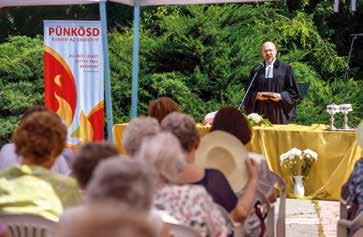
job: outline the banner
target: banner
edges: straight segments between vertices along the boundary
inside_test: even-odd
[[[44,21],[44,69],[45,91],[45,106],[55,112],[62,118],[68,129],[67,138],[67,145],[72,146],[89,141],[103,140],[104,136],[104,83],[101,25],[99,21]]]

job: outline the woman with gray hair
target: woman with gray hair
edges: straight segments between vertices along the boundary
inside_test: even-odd
[[[127,155],[131,156],[131,157],[135,155],[139,149],[142,143],[143,139],[149,137],[153,136],[159,132],[160,131],[160,127],[158,122],[156,119],[149,117],[139,117],[131,120],[125,130],[123,134],[123,138],[122,142]]]
[[[104,202],[111,202],[117,205],[118,204],[125,205],[136,210],[149,212],[149,220],[152,224],[159,232],[161,237],[165,237],[169,236],[167,226],[163,224],[159,215],[151,209],[153,199],[154,187],[154,183],[151,172],[145,165],[145,163],[139,160],[132,160],[124,157],[122,158],[117,157],[104,160],[98,165],[88,186],[87,193],[86,202],[90,204]]]
[[[157,179],[157,190],[154,199],[154,204],[156,208],[163,210],[182,223],[193,228],[199,232],[201,236],[220,237],[229,235],[225,220],[217,207],[213,202],[212,198],[208,195],[204,188],[196,185],[180,185],[177,183],[180,173],[186,164],[184,154],[176,137],[170,133],[162,132],[149,139],[144,141],[137,156],[138,159],[142,159],[148,162],[153,168],[155,176]]]

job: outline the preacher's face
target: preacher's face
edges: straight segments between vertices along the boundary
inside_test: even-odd
[[[262,45],[261,52],[261,53],[265,61],[265,62],[270,63],[274,62],[273,61],[276,57],[277,51],[275,45],[271,42],[266,42]]]

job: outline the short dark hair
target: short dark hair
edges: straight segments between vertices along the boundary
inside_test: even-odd
[[[113,144],[103,141],[99,142],[83,144],[80,148],[76,155],[72,164],[72,174],[77,180],[81,188],[86,188],[90,180],[95,169],[100,162],[105,159],[115,156],[119,154],[117,148]]]
[[[211,131],[219,130],[227,132],[233,135],[239,139],[243,144],[247,144],[250,141],[251,137],[251,130],[248,124],[248,122],[244,115],[237,109],[233,107],[224,107],[219,110],[216,115],[213,121],[213,123],[210,131],[213,132]]]
[[[168,97],[160,97],[155,100],[151,101],[148,106],[148,114],[149,116],[157,119],[159,123],[170,113],[173,112],[179,112],[179,107],[177,103],[175,101]]]

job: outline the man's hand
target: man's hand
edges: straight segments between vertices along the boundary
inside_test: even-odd
[[[269,98],[265,96],[260,92],[258,92],[257,95],[256,99],[259,100],[268,100]]]
[[[282,99],[281,94],[280,93],[276,93],[275,92],[274,97],[269,98],[275,102],[281,101]]]

